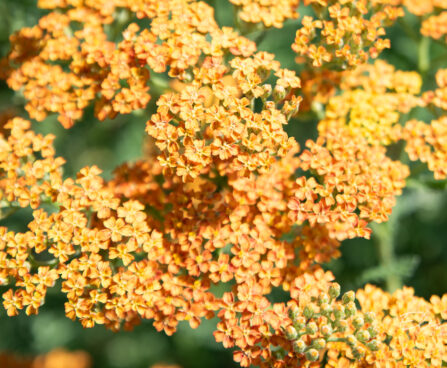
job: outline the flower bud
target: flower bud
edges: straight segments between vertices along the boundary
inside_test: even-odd
[[[313,347],[318,350],[324,349],[326,346],[326,340],[322,338],[318,338],[320,339],[315,339],[312,343],[312,347]]]
[[[315,349],[311,348],[313,349],[310,349],[305,353],[306,359],[312,362],[317,361],[319,358],[319,352]]]
[[[301,317],[296,318],[294,322],[293,323],[293,327],[298,331],[299,331],[305,327],[306,323],[306,319],[304,317],[300,316]]]
[[[347,321],[343,320],[339,320],[341,321],[337,321],[335,325],[336,325],[338,331],[343,332],[347,330],[348,326],[348,325]]]
[[[369,341],[366,345],[367,348],[372,351],[376,351],[379,350],[378,344],[377,340],[373,339],[374,340]]]
[[[347,317],[354,316],[357,310],[356,306],[354,302],[350,302],[346,305],[345,309],[345,313]]]
[[[316,323],[315,322],[311,322],[307,324],[306,329],[306,333],[311,335],[315,334],[318,330],[318,327]]]
[[[353,335],[348,335],[346,338],[347,344],[352,347],[356,345],[357,344],[357,340],[355,336]]]
[[[329,316],[332,312],[332,310],[331,306],[327,303],[322,303],[320,307],[320,313],[325,316]]]
[[[300,354],[304,352],[306,348],[307,347],[305,342],[302,340],[297,340],[293,342],[293,348],[294,352],[298,353]]]
[[[373,312],[368,312],[364,313],[364,318],[366,323],[371,323],[373,322],[375,317]]]
[[[355,293],[352,291],[348,291],[343,295],[342,300],[343,304],[345,304],[345,305],[351,302],[354,302],[355,298]]]
[[[371,337],[368,331],[364,330],[363,330],[356,333],[356,337],[360,342],[364,343],[370,339]]]
[[[367,330],[372,338],[376,337],[377,336],[377,332],[373,327],[369,327]]]
[[[309,319],[313,317],[315,312],[314,311],[313,307],[311,306],[313,305],[306,305],[306,307],[304,309],[303,313],[306,318]]]
[[[354,317],[352,322],[354,327],[357,329],[361,328],[364,324],[364,320],[361,316],[357,316],[355,317]]]
[[[345,308],[341,305],[338,304],[334,306],[333,311],[334,316],[336,320],[338,320],[344,318],[345,314]]]
[[[335,283],[332,283],[329,289],[329,296],[333,299],[337,299],[340,294],[341,289],[339,284]]]
[[[353,348],[352,350],[352,354],[355,359],[359,359],[361,358],[361,354],[358,349]]]
[[[298,308],[296,307],[291,307],[288,312],[289,318],[293,320],[291,321],[295,321],[300,315],[300,312]]]
[[[266,84],[262,86],[264,87],[263,88],[264,92],[261,96],[261,99],[264,101],[266,101],[271,94],[272,92],[272,86],[270,84]]]
[[[264,67],[258,67],[256,71],[259,76],[263,82],[265,80],[269,77],[271,71]]]
[[[286,97],[286,91],[284,87],[278,85],[274,87],[273,94],[273,98],[275,102],[278,102],[282,100]]]
[[[320,327],[320,331],[324,337],[328,337],[333,333],[333,329],[332,329],[331,325],[327,324],[328,325],[323,325]]]
[[[286,334],[287,339],[292,340],[294,340],[298,338],[298,333],[296,329],[292,326],[288,326],[285,331],[285,336]]]

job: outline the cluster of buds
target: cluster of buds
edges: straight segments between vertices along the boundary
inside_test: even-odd
[[[309,301],[300,306],[294,306],[289,309],[289,317],[293,323],[283,330],[287,339],[291,341],[293,350],[296,354],[304,355],[305,359],[312,362],[318,361],[327,349],[331,348],[330,344],[344,343],[348,346],[353,357],[359,360],[367,351],[378,351],[378,342],[375,338],[377,334],[372,313],[362,313],[356,310],[355,293],[351,291],[345,293],[340,300],[336,300],[340,294],[340,286],[336,283],[332,283],[327,292],[322,293],[317,297],[311,297]]]

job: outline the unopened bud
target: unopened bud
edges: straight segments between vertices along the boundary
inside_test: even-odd
[[[366,345],[367,348],[372,351],[376,351],[379,350],[378,344],[377,340],[373,339],[374,340],[369,341]]]
[[[330,316],[328,315],[332,313],[332,309],[331,306],[327,303],[322,303],[320,307],[320,313],[325,316]]]
[[[345,310],[343,306],[338,304],[333,308],[333,310],[334,316],[336,320],[338,320],[342,318],[344,318],[345,314]]]
[[[296,329],[292,326],[288,326],[285,331],[285,336],[286,334],[287,339],[292,340],[293,340],[297,339],[298,335],[298,333]]]
[[[364,313],[364,318],[366,323],[371,323],[373,322],[375,317],[374,315],[375,314],[371,312],[368,312]]]
[[[373,327],[369,327],[367,330],[372,338],[376,337],[377,336],[377,332]]]
[[[312,305],[308,305],[304,308],[303,312],[304,316],[308,319],[312,318],[314,316],[314,312],[315,313],[313,308]]]
[[[337,321],[336,324],[335,324],[338,330],[338,331],[342,332],[346,331],[348,327],[348,323],[344,320],[339,320],[341,321]]]
[[[315,334],[318,330],[318,327],[316,323],[315,322],[311,322],[307,324],[306,329],[306,333],[311,335]]]
[[[306,347],[306,343],[302,340],[297,340],[293,342],[293,349],[295,352],[300,354],[304,352],[307,346]]]
[[[343,304],[345,304],[345,305],[351,302],[354,302],[355,298],[355,293],[352,291],[348,291],[343,295],[342,300]]]
[[[361,328],[364,324],[364,319],[360,316],[355,316],[357,317],[353,318],[353,322],[352,320],[353,325],[356,329]]]
[[[259,76],[263,81],[268,78],[270,74],[270,70],[267,69],[263,67],[259,67],[256,71]]]
[[[326,340],[322,338],[318,338],[320,339],[315,339],[312,344],[312,346],[316,349],[320,350],[325,348],[326,346]]]
[[[353,348],[352,350],[352,354],[355,359],[359,359],[361,358],[361,354],[358,349]]]
[[[312,362],[317,361],[319,358],[319,352],[315,349],[312,348],[307,351],[305,355],[307,360],[311,361]]]
[[[368,331],[364,330],[357,332],[356,337],[360,342],[364,343],[370,339],[371,337]]]
[[[267,100],[270,95],[271,95],[272,91],[272,86],[270,84],[266,84],[262,86],[264,87],[263,88],[264,92],[261,96],[261,98],[263,101]]]
[[[338,297],[340,294],[341,288],[340,290],[340,285],[336,283],[332,283],[329,289],[329,296],[334,299],[338,298]]]
[[[349,335],[346,337],[347,343],[350,347],[351,345],[351,347],[356,345],[357,344],[357,340],[355,336],[353,335]]]
[[[320,331],[324,337],[328,337],[333,333],[333,329],[332,329],[331,325],[327,324],[328,325],[323,325],[320,327]]]
[[[304,317],[300,316],[293,322],[293,327],[298,331],[299,331],[305,327],[306,323],[306,319]]]
[[[294,321],[300,316],[300,312],[298,308],[296,307],[291,307],[288,312],[288,314],[291,320]]]
[[[356,306],[354,302],[350,302],[346,305],[345,309],[345,313],[347,317],[354,316],[357,310]]]
[[[282,86],[276,85],[273,91],[273,98],[275,102],[278,102],[282,100],[286,97],[286,89]]]

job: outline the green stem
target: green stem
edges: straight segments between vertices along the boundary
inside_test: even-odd
[[[155,75],[151,74],[150,81],[150,86],[153,90],[154,89],[161,94],[165,92],[165,91],[169,89],[169,82],[168,80]]]
[[[386,288],[388,292],[392,292],[402,287],[402,281],[399,275],[394,272],[393,267],[395,262],[394,247],[394,237],[393,224],[389,222],[380,224],[372,223],[371,225],[373,232],[373,238],[375,243],[380,264],[388,270],[385,280]]]
[[[28,258],[32,267],[35,268],[43,267],[45,266],[49,266],[50,268],[58,264],[59,262],[59,260],[54,258],[55,259],[43,260],[36,260],[34,256],[31,253]]]
[[[427,37],[422,37],[419,43],[418,48],[418,69],[420,73],[424,75],[429,70],[430,66],[430,39]]]
[[[10,207],[4,212],[3,213],[3,208],[0,209],[0,220],[2,220],[10,216],[16,212],[18,211],[19,207]]]

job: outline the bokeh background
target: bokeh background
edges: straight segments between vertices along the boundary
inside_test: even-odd
[[[54,288],[48,292],[47,300],[37,316],[28,317],[24,315],[12,318],[7,317],[4,310],[0,307],[0,352],[7,352],[25,356],[36,356],[61,347],[70,350],[83,350],[90,354],[93,367],[116,368],[144,368],[159,362],[178,364],[185,368],[200,367],[236,367],[231,352],[215,342],[212,334],[217,320],[205,321],[198,330],[191,330],[187,323],[181,324],[178,332],[172,338],[156,332],[150,322],[144,322],[133,331],[113,333],[101,327],[83,329],[81,325],[66,318],[64,312],[64,296]],[[374,240],[359,240],[345,241],[341,246],[342,257],[325,266],[334,272],[344,290],[356,289],[368,283],[374,283],[386,288],[385,279],[391,273],[400,277],[406,285],[414,287],[417,295],[427,298],[434,294],[444,294],[447,290],[447,197],[446,182],[435,182],[432,175],[422,167],[422,178],[426,185],[422,185],[411,182],[399,199],[390,223],[396,255],[394,261],[386,266],[380,262]],[[64,130],[53,115],[41,123],[33,122],[33,129],[43,133],[52,133],[56,135],[55,143],[58,154],[67,160],[65,176],[72,176],[82,167],[95,164],[103,170],[106,179],[111,177],[114,168],[123,162],[135,160],[142,155],[145,135],[145,123],[154,109],[155,95],[146,109],[111,120],[97,122],[91,110],[87,111],[83,120],[69,130]],[[44,11],[37,9],[35,0],[0,0],[0,57],[5,56],[9,48],[9,34],[23,27],[34,25]],[[418,70],[417,42],[406,34],[402,25],[398,24],[388,29],[387,33],[393,47],[380,56],[402,70]],[[300,72],[300,65],[296,65],[294,52],[290,49],[299,20],[285,22],[283,29],[270,29],[258,45],[259,49],[274,53],[284,67]],[[14,114],[26,116],[23,109],[24,101],[21,95],[8,89],[4,82],[0,80],[0,112],[9,111]],[[446,49],[432,40],[429,46],[430,57],[437,62],[424,75],[424,90],[434,86],[434,73],[438,67],[447,67],[447,59],[442,56]],[[289,123],[288,132],[301,142],[316,135],[316,118],[310,118]],[[210,4],[216,8],[216,17],[220,25],[234,26],[233,8],[226,0],[210,0]],[[22,210],[6,220],[1,221],[0,225],[23,231],[32,213]],[[419,25],[417,19],[407,14],[405,21],[410,28],[417,31]],[[416,111],[414,117],[428,119],[422,111]]]

